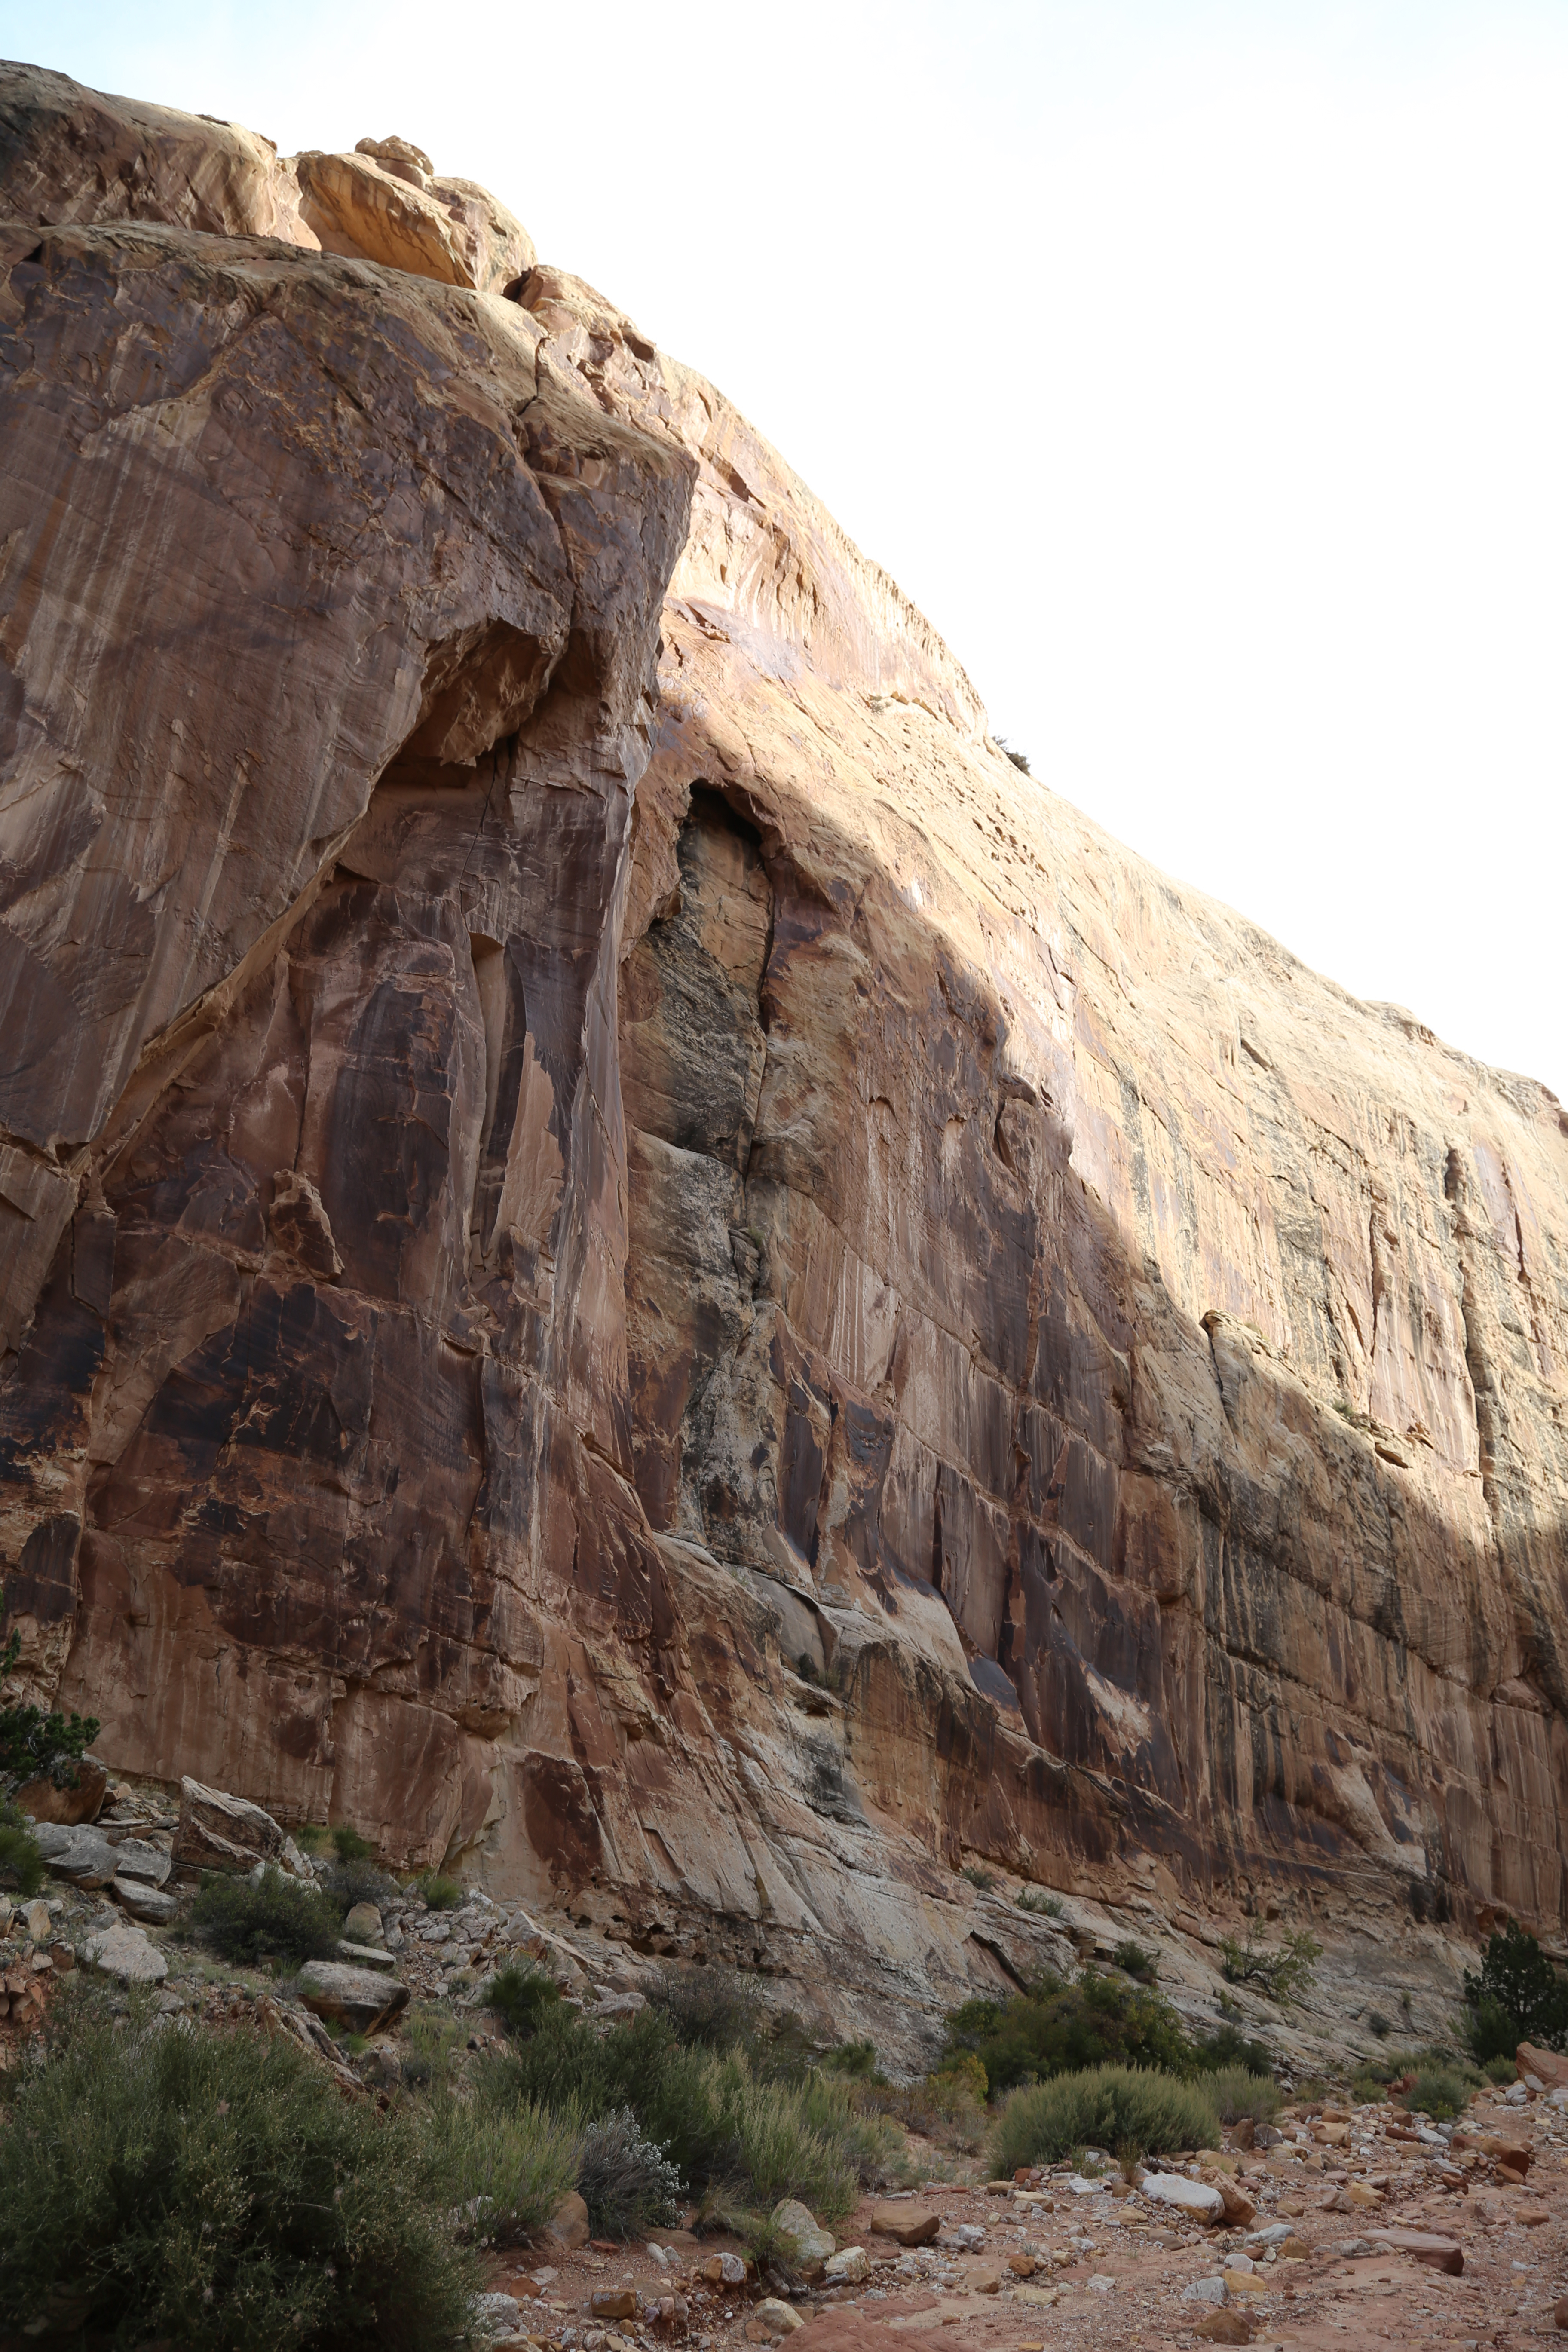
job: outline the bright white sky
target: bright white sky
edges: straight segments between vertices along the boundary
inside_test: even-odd
[[[100,87],[243,121],[290,150],[399,131],[514,205],[547,257],[587,278],[731,395],[941,627],[1036,773],[1168,870],[1231,902],[1356,992],[1405,1003],[1456,1045],[1568,1091],[1560,979],[1568,696],[1568,0],[1300,0],[1300,5],[1121,0],[790,0],[789,6],[510,0],[69,5],[0,0],[0,47]]]

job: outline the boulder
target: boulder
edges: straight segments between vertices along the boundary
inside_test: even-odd
[[[940,2214],[911,2200],[910,2203],[881,2203],[873,2208],[868,2225],[872,2231],[894,2239],[899,2244],[909,2247],[930,2243],[935,2240],[941,2228]]]
[[[521,2317],[521,2306],[515,2297],[501,2292],[491,2292],[476,2295],[472,2306],[474,2330],[482,2338],[496,2338],[514,2334],[520,2327]]]
[[[163,1887],[173,1872],[172,1857],[160,1848],[142,1840],[128,1836],[113,1843],[115,1875],[119,1880],[134,1879],[154,1887]]]
[[[299,1980],[300,1998],[315,2015],[364,2034],[372,2033],[399,2014],[410,1998],[407,1985],[371,1969],[333,1962],[312,1960],[300,1970]]]
[[[47,1903],[36,1898],[26,1903],[22,1907],[22,1919],[26,1934],[37,1945],[46,1945],[50,1937],[52,1920]]]
[[[1437,2235],[1403,2228],[1392,2228],[1372,2233],[1372,2246],[1405,2254],[1417,2263],[1449,2275],[1463,2275],[1464,2259],[1462,2248],[1453,2241]]]
[[[577,2191],[569,2191],[558,2203],[546,2227],[545,2235],[557,2244],[568,2250],[575,2250],[587,2243],[590,2232],[589,2218],[585,2202]]]
[[[337,1958],[350,1965],[384,1974],[394,1973],[395,1966],[395,1956],[384,1948],[357,1943],[345,1938],[337,1945]]]
[[[1516,2051],[1516,2064],[1520,2080],[1533,2074],[1548,2090],[1568,2086],[1568,2054],[1559,2053],[1521,2042]]]
[[[87,1937],[80,1948],[82,1962],[129,1985],[160,1983],[168,1976],[167,1963],[141,1927],[119,1921]]]
[[[187,1777],[182,1780],[180,1817],[174,1841],[174,1860],[188,1867],[241,1874],[250,1873],[260,1861],[286,1868],[285,1832],[274,1818],[257,1804],[203,1785]]]
[[[743,2286],[746,2277],[746,2265],[742,2257],[732,2252],[725,2251],[706,2257],[700,2266],[700,2275],[711,2285]]]
[[[747,2324],[745,2332],[748,2342],[772,2341],[794,2333],[805,2324],[801,2314],[779,2297],[767,2297],[757,2303]]]
[[[630,2286],[595,2290],[589,2297],[591,2315],[596,2319],[616,2321],[636,2317],[637,2301],[636,2290]]]
[[[1232,2307],[1219,2307],[1209,2312],[1191,2325],[1191,2332],[1203,2341],[1228,2345],[1249,2345],[1253,2340],[1253,2321],[1246,2311]]]
[[[380,1945],[384,1931],[382,1915],[377,1906],[370,1902],[359,1902],[351,1906],[343,1919],[343,1935],[346,1940],[363,1946]]]
[[[56,1851],[46,1853],[46,1866],[50,1874],[82,1890],[91,1891],[109,1886],[116,1874],[115,1848],[96,1829],[81,1828],[65,1832],[66,1843]]]
[[[1224,2220],[1228,2226],[1248,2228],[1256,2218],[1256,2207],[1235,2181],[1223,2172],[1214,2171],[1205,2174],[1206,2184],[1216,2189],[1221,2196]]]
[[[137,1880],[117,1876],[110,1882],[110,1892],[132,1919],[151,1925],[166,1926],[175,1917],[178,1908],[177,1897],[156,1887]]]
[[[37,1822],[61,1825],[89,1823],[96,1821],[107,1792],[109,1777],[102,1766],[85,1757],[75,1767],[74,1785],[59,1787],[47,1776],[27,1781],[16,1790],[14,1801]]]
[[[1192,2282],[1183,2290],[1181,2299],[1184,2303],[1199,2303],[1217,2305],[1225,2302],[1226,2291],[1226,2279],[1220,2275],[1212,2275]]]
[[[826,2260],[823,2275],[829,2284],[858,2284],[868,2276],[870,2265],[864,2250],[858,2246],[850,2246],[831,2254]]]
[[[1184,2174],[1158,2172],[1147,2174],[1141,2185],[1143,2198],[1153,2202],[1167,2205],[1208,2221],[1217,2221],[1224,2215],[1225,2202],[1220,2189],[1211,2182],[1192,2179]]]
[[[822,2227],[800,2200],[785,2199],[773,2208],[771,2220],[787,2241],[786,2256],[790,2268],[807,2280],[821,2276],[826,2262],[836,2249],[832,2233]]]

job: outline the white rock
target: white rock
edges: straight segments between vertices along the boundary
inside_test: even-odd
[[[125,1983],[160,1983],[167,1977],[167,1962],[142,1928],[116,1920],[112,1925],[88,1937],[81,1948],[82,1960],[105,1974],[111,1975]]]
[[[1069,2176],[1065,2185],[1075,2195],[1094,2194],[1105,2189],[1108,2184],[1104,2179],[1090,2179],[1076,2174]]]
[[[825,2278],[831,2283],[859,2284],[868,2276],[870,2265],[864,2250],[858,2246],[851,2246],[840,2250],[828,2258],[825,2266]]]
[[[1146,2198],[1194,2214],[1206,2216],[1216,2214],[1223,2210],[1224,2201],[1218,2189],[1205,2183],[1190,2179],[1181,2174],[1150,2173],[1142,2184],[1142,2193]]]
[[[1087,2283],[1090,2290],[1101,2294],[1108,2294],[1115,2289],[1117,2283],[1116,2279],[1109,2274],[1093,2274]]]
[[[1226,2298],[1226,2292],[1223,2277],[1215,2276],[1197,2280],[1183,2290],[1181,2300],[1190,2302],[1223,2306]]]
[[[1247,2233],[1245,2243],[1269,2246],[1281,2244],[1294,2233],[1293,2224],[1287,2222],[1278,2222]]]
[[[516,2298],[501,2293],[491,2293],[476,2296],[473,2306],[476,2328],[491,2336],[508,2336],[518,2332],[521,2320],[521,2309]]]

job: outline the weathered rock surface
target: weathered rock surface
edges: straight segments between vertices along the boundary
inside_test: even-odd
[[[262,1807],[217,1789],[207,1788],[187,1776],[182,1779],[180,1816],[173,1844],[173,1859],[190,1867],[239,1874],[250,1873],[258,1863],[284,1865],[287,1839],[279,1824]]]
[[[167,1961],[141,1927],[117,1921],[88,1937],[81,1947],[81,1958],[86,1964],[129,1985],[161,1983],[168,1973]]]
[[[1546,1090],[1453,1054],[1397,1008],[1359,1005],[1227,910],[1164,880],[1004,758],[965,675],[928,625],[721,395],[578,280],[533,260],[489,198],[468,218],[405,140],[299,165],[355,254],[305,251],[187,192],[239,185],[247,133],[159,146],[152,110],[68,90],[29,114],[25,76],[0,164],[18,229],[2,231],[0,583],[0,1552],[29,1689],[97,1714],[116,1769],[220,1782],[286,1820],[353,1820],[399,1863],[470,1854],[496,1886],[652,1949],[753,1959],[806,1980],[838,2026],[1016,1978],[1053,1931],[954,1885],[965,1853],[1086,1894],[1189,1902],[1304,1888],[1319,1902],[1565,1918],[1568,1122]]]
[[[65,1785],[58,1785],[48,1776],[24,1782],[15,1791],[14,1802],[37,1822],[60,1825],[73,1825],[95,1822],[102,1807],[109,1779],[103,1767],[88,1758],[78,1762]]]
[[[399,2014],[409,2000],[408,1987],[374,1969],[332,1961],[311,1960],[299,1972],[299,1998],[312,2013],[368,2035]]]

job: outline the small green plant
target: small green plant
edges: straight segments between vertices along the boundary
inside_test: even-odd
[[[342,1916],[355,1905],[365,1901],[380,1908],[397,1894],[395,1884],[375,1863],[362,1858],[331,1864],[318,1882],[323,1893],[335,1904]]]
[[[1064,1915],[1065,1906],[1063,1900],[1058,1895],[1026,1886],[1019,1889],[1016,1898],[1016,1907],[1027,1913],[1058,1919]]]
[[[1120,2156],[1159,2154],[1219,2145],[1219,2118],[1205,2088],[1155,2071],[1103,2066],[1015,2091],[1005,2103],[993,2133],[989,2158],[994,2174],[1003,2177],[1024,2166],[1057,2162],[1088,2147],[1110,2147]]]
[[[489,1989],[488,2004],[514,2040],[525,2040],[537,2031],[543,2013],[561,2001],[560,1988],[546,1971],[530,1963],[512,1961],[500,1968]]]
[[[1369,2013],[1367,2020],[1368,2030],[1377,2039],[1385,2039],[1392,2031],[1392,2021],[1383,2012],[1373,2011]]]
[[[156,2030],[141,2006],[117,2021],[90,1998],[66,1990],[52,2005],[55,2031],[42,2057],[0,2078],[0,2323],[9,2335],[36,2335],[46,2321],[57,2336],[131,2346],[172,2342],[188,2352],[416,2352],[462,2337],[479,2276],[471,2259],[453,2246],[442,2213],[454,2200],[407,2117],[343,2098],[326,2071],[283,2036]]]
[[[437,1872],[428,1872],[414,1881],[416,1890],[431,1911],[441,1911],[457,1908],[462,1903],[464,1891],[458,1882]]]
[[[296,1843],[306,1855],[314,1857],[325,1852],[328,1843],[328,1832],[321,1824],[301,1824],[295,1827],[291,1832]]]
[[[79,1782],[79,1760],[100,1729],[100,1720],[18,1704],[0,1706],[0,1798],[34,1779],[47,1777],[57,1788],[75,1788]],[[14,1629],[0,1652],[0,1685],[14,1673],[20,1660],[22,1644],[19,1631]],[[4,1612],[5,1591],[0,1587],[0,1615]]]
[[[1113,1964],[1134,1980],[1147,1984],[1153,1983],[1157,1975],[1157,1955],[1148,1950],[1132,1938],[1126,1938],[1117,1944],[1112,1954]]]
[[[646,2234],[649,2228],[672,2221],[684,2189],[680,2173],[665,2148],[645,2135],[630,2107],[623,2107],[589,2125],[582,2134],[577,2155],[577,2187],[586,2205],[595,2234],[620,2241]]]
[[[338,1824],[331,1830],[331,1842],[338,1862],[344,1864],[367,1861],[373,1858],[375,1850],[373,1844],[349,1824]]]
[[[1496,2087],[1517,2079],[1517,2063],[1515,2059],[1502,2054],[1487,2060],[1480,2069],[1486,2081]]]
[[[192,1910],[192,1924],[204,1941],[232,1965],[255,1964],[270,1958],[297,1968],[310,1960],[333,1958],[341,1935],[341,1917],[329,1897],[268,1866],[257,1885],[209,1874],[197,1895]]]
[[[1527,2041],[1558,2052],[1568,2048],[1568,1980],[1542,1949],[1536,1937],[1510,1919],[1501,1932],[1489,1937],[1479,1974],[1466,1970],[1463,1984],[1467,2011],[1462,2031],[1476,2060],[1511,2054],[1520,2042]]]
[[[401,2074],[404,2084],[412,2091],[440,2090],[454,2084],[467,2037],[467,2028],[446,2009],[423,2004],[410,2007],[403,2015],[402,2032]]]
[[[984,1999],[967,2002],[948,2015],[945,2063],[963,2049],[975,2053],[993,2093],[1004,2091],[1031,2076],[1037,2080],[1110,2063],[1164,2068],[1171,2073],[1185,2073],[1193,2063],[1193,2049],[1174,2009],[1156,1991],[1087,1967],[1072,1983],[1047,1970],[1027,1991],[999,2000]]]
[[[1449,2066],[1426,2064],[1418,2071],[1413,2083],[1401,2095],[1401,2103],[1412,2113],[1426,2113],[1434,2123],[1451,2120],[1462,2114],[1468,2103],[1470,2092],[1460,2073]]]
[[[35,1896],[43,1885],[46,1874],[42,1853],[19,1807],[8,1800],[0,1797],[0,1884],[14,1888],[25,1900]]]
[[[982,1864],[971,1864],[963,1866],[960,1874],[970,1884],[984,1892],[993,1892],[1000,1883],[997,1873]]]
[[[1259,2074],[1240,2066],[1228,2066],[1203,2075],[1202,2087],[1212,2100],[1222,2123],[1231,2126],[1247,2116],[1257,2124],[1271,2124],[1279,2112],[1283,2097],[1271,2074]]]
[[[1310,1985],[1323,1947],[1306,1931],[1287,1932],[1279,1949],[1268,1951],[1257,1943],[1254,1929],[1249,1926],[1244,1941],[1224,1937],[1221,1941],[1222,1974],[1230,1984],[1257,1984],[1268,2000],[1282,2005],[1295,2001]]]
[[[1198,2037],[1194,2043],[1193,2061],[1196,2072],[1215,2073],[1237,2067],[1254,2075],[1272,2076],[1276,2060],[1265,2043],[1257,2039],[1244,2035],[1234,2022],[1226,2021],[1209,2034]]]
[[[821,1678],[814,1659],[809,1653],[801,1653],[796,1661],[796,1671],[800,1679],[811,1685],[817,1685]]]

